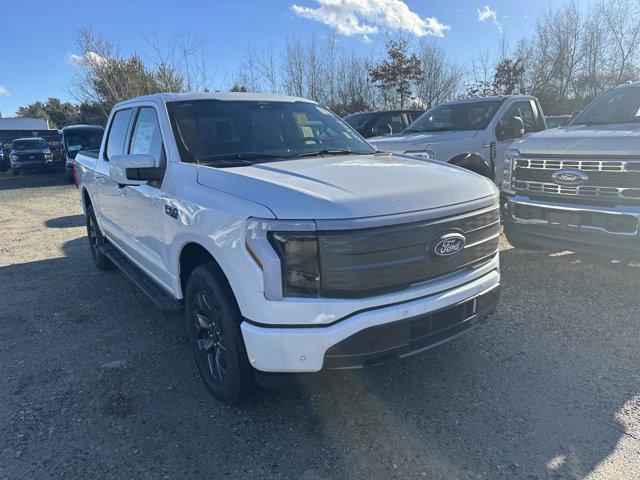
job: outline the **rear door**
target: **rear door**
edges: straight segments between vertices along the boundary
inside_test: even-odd
[[[111,116],[102,156],[97,161],[94,172],[98,206],[98,219],[101,229],[108,239],[123,249],[125,245],[125,235],[118,223],[119,210],[122,206],[122,201],[126,192],[123,188],[111,180],[109,173],[109,157],[124,154],[134,109],[130,107],[124,107],[115,111]]]

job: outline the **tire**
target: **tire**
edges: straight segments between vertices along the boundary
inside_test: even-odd
[[[11,171],[12,175],[16,176],[20,175],[20,170],[16,170],[12,169]]]
[[[87,234],[89,242],[89,247],[91,255],[96,266],[99,270],[108,271],[113,270],[114,266],[110,260],[106,257],[102,251],[105,241],[97,223],[92,205],[90,203],[86,208],[85,218],[86,220]]]
[[[73,169],[65,169],[66,178],[68,183],[71,184],[75,183],[74,182],[74,178]]]
[[[208,263],[196,268],[188,279],[185,298],[185,324],[189,343],[194,355],[201,376],[206,386],[214,397],[227,404],[236,404],[244,401],[256,387],[255,370],[250,366],[240,328],[242,318],[233,294],[224,277],[214,264]]]

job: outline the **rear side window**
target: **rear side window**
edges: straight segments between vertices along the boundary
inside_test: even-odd
[[[129,154],[147,154],[153,156],[156,161],[156,165],[162,165],[164,162],[163,145],[162,138],[157,115],[155,109],[151,107],[143,107],[139,109],[132,135]]]
[[[127,133],[132,113],[132,109],[123,109],[125,110],[120,110],[115,113],[110,127],[106,148],[106,159],[114,155],[122,155],[124,152]]]

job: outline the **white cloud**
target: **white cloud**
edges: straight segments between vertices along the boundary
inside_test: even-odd
[[[401,0],[315,0],[318,5],[317,8],[301,6],[294,4],[291,8],[295,14],[301,17],[321,22],[335,29],[339,33],[346,36],[361,35],[368,41],[368,35],[378,33],[385,30],[402,30],[417,36],[423,36],[430,35],[442,37],[451,26],[439,22],[435,17],[427,17],[423,18],[413,11]]]
[[[84,55],[68,54],[67,61],[72,65],[78,67],[88,66],[90,65],[101,64],[105,59],[95,52],[89,51]]]
[[[12,96],[9,90],[5,87],[1,85],[0,86],[0,95]]]
[[[477,19],[480,23],[488,20],[492,22],[496,27],[501,34],[503,31],[503,25],[498,21],[497,16],[497,11],[493,9],[490,6],[486,5],[481,9],[477,9]]]

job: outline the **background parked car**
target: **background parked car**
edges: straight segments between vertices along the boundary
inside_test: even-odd
[[[453,164],[463,167],[496,181],[499,185],[503,154],[513,141],[530,133],[544,130],[546,126],[542,110],[535,96],[511,95],[458,100],[441,104],[430,109],[400,134],[369,139],[380,151],[403,153]]]
[[[348,115],[343,119],[349,124],[365,138],[394,134],[401,132],[424,112],[423,110],[387,110],[385,111],[376,111],[357,113]]]
[[[21,171],[53,169],[60,163],[55,161],[53,154],[47,142],[43,139],[39,137],[18,138],[12,142],[10,157],[10,164],[11,170],[14,175],[18,175]]]
[[[104,130],[103,127],[95,125],[71,125],[60,130],[61,140],[61,154],[65,164],[66,175],[69,182],[73,182],[74,176],[73,172],[74,168],[75,158],[78,152],[84,150],[99,150]]]
[[[8,154],[9,153],[5,154],[5,147],[1,142],[0,145],[0,172],[4,172],[8,170],[9,168],[9,158]]]

